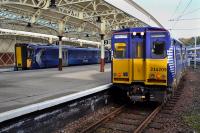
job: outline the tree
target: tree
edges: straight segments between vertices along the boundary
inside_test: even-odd
[[[178,40],[182,41],[185,45],[194,45],[195,44],[195,40],[194,37],[189,37],[191,38],[181,38]],[[197,45],[200,44],[200,36],[198,36],[197,39]]]

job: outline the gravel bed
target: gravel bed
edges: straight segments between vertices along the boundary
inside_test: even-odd
[[[167,114],[159,113],[155,119],[154,118],[153,123],[158,123],[159,127],[159,129],[152,129],[152,128],[146,131],[146,132],[157,133],[157,132],[161,133],[187,133],[198,132],[200,133],[200,130],[195,129],[194,123],[199,123],[195,125],[200,128],[200,123],[200,119],[198,119],[199,121],[191,119],[193,118],[193,117],[200,116],[199,111],[200,113],[200,81],[200,69],[199,69],[195,71],[192,69],[188,69],[186,73],[179,86],[183,88],[181,95],[179,99],[176,103],[174,107],[168,115]],[[194,116],[194,112],[196,112],[195,116]]]
[[[65,126],[65,128],[58,131],[55,133],[77,133],[81,131],[90,125],[101,119],[103,118],[101,117],[103,117],[111,112],[119,106],[117,105],[109,105],[105,107],[100,109],[99,110],[89,114]]]
[[[196,131],[194,132],[196,132],[200,133],[200,66],[199,68],[195,70],[191,69],[190,68],[190,73],[188,75],[189,83],[187,83],[191,86],[192,94],[192,103],[189,108],[185,113],[183,117],[183,119],[187,124],[188,125]]]

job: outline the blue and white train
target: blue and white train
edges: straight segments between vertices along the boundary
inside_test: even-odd
[[[131,98],[135,100],[153,100],[158,101],[165,97],[167,92],[173,92],[179,83],[182,76],[185,70],[186,64],[186,48],[181,42],[171,38],[170,33],[166,29],[154,27],[137,27],[133,28],[128,28],[120,30],[113,32],[112,39],[111,41],[113,54],[112,67],[112,83],[116,86],[122,90]]]
[[[38,44],[23,43],[19,43],[15,45],[15,57],[16,61],[15,65],[15,69],[18,70],[23,69],[21,70],[32,69],[50,68],[57,67],[59,62],[58,57],[59,53],[59,49],[58,45]],[[64,45],[62,46],[63,66],[80,65],[91,64],[95,64],[100,62],[100,50],[96,48],[80,48]],[[109,50],[105,50],[105,62],[107,63],[111,61],[110,55],[110,51]]]

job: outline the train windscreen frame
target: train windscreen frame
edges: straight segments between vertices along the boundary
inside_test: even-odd
[[[114,58],[119,59],[125,59],[126,57],[127,51],[126,46],[127,48],[127,44],[125,43],[115,43],[114,46],[115,46],[114,49]]]
[[[152,34],[150,38],[151,38],[151,58],[157,59],[161,59],[165,58],[167,54],[166,52],[166,48],[167,42],[166,44],[165,34]]]

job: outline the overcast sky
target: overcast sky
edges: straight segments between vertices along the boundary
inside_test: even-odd
[[[153,15],[158,21],[168,29],[180,29],[178,30],[172,30],[172,35],[177,38],[183,37],[200,36],[200,0],[133,0],[141,6],[147,11]],[[181,19],[193,19],[191,20],[171,21],[168,20],[173,19],[175,19],[179,17]],[[191,30],[179,30],[181,29],[193,29]]]

